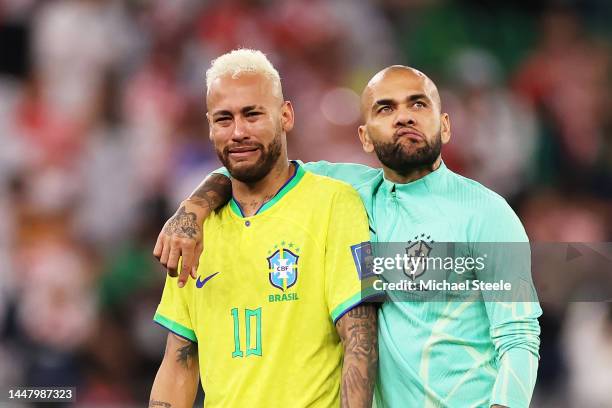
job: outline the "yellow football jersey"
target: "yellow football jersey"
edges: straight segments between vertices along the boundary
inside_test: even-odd
[[[197,280],[190,279],[184,289],[179,289],[175,278],[167,278],[161,301],[153,320],[181,336],[198,343],[201,383],[205,390],[205,407],[339,407],[340,384],[343,349],[334,323],[347,311],[362,301],[359,253],[369,239],[367,216],[357,193],[347,184],[307,172],[295,162],[295,174],[276,195],[253,216],[245,217],[234,199],[204,222],[204,251],[200,260]]]

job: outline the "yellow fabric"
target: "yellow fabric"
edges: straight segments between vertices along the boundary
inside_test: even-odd
[[[369,240],[367,217],[358,194],[347,184],[298,169],[302,178],[287,191],[279,191],[280,198],[263,212],[245,218],[236,213],[236,204],[228,205],[204,222],[204,252],[200,260],[197,283],[216,273],[199,288],[192,278],[184,289],[178,289],[175,278],[167,278],[161,302],[154,320],[182,336],[198,342],[200,371],[206,407],[338,407],[343,349],[333,322],[361,301],[361,286],[351,247]],[[297,278],[292,286],[291,272],[297,267]]]

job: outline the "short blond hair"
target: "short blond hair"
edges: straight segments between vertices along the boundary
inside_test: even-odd
[[[236,78],[245,73],[258,74],[262,74],[271,80],[275,93],[282,99],[283,97],[280,76],[278,72],[262,51],[250,49],[235,49],[213,60],[210,67],[206,72],[206,84],[208,93],[214,80],[224,75],[231,74],[232,78]]]

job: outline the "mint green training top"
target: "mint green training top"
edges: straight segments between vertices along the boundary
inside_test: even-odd
[[[528,407],[535,384],[539,357],[540,329],[537,319],[542,312],[535,294],[531,302],[478,301],[466,302],[438,302],[426,301],[384,302],[379,311],[379,374],[374,399],[378,408],[431,407],[487,407],[498,404],[512,408]],[[305,170],[349,183],[360,193],[369,217],[372,242],[406,242],[422,236],[436,242],[488,243],[495,242],[528,242],[528,238],[517,216],[502,197],[476,182],[451,172],[443,162],[437,170],[418,180],[405,184],[397,184],[384,179],[383,170],[357,164],[346,164],[321,161],[302,164]],[[517,260],[499,246],[493,247],[495,262],[487,266],[489,275],[522,282],[534,293],[529,256]]]

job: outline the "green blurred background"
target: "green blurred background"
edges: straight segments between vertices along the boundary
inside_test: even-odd
[[[80,406],[143,407],[164,349],[165,332],[151,322],[165,274],[150,253],[158,231],[177,205],[218,162],[209,144],[204,102],[204,73],[211,59],[237,46],[264,50],[281,73],[286,97],[294,102],[298,123],[288,139],[292,159],[376,163],[361,151],[355,127],[359,124],[359,92],[371,75],[388,64],[409,64],[427,73],[440,87],[444,110],[450,113],[453,137],[442,153],[448,167],[501,193],[519,214],[533,242],[610,242],[612,231],[612,52],[612,3],[605,0],[567,1],[295,0],[162,1],[4,0],[0,3],[0,386],[76,385]],[[607,303],[543,304],[541,363],[533,407],[612,407],[612,310]]]

